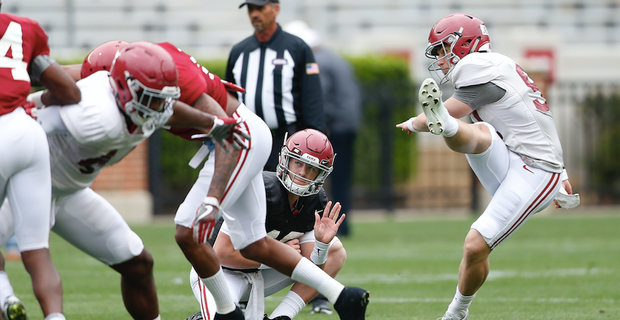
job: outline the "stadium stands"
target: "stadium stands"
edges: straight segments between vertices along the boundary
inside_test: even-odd
[[[336,47],[340,44],[348,44],[348,39],[375,29],[389,29],[399,33],[427,34],[429,27],[439,18],[451,12],[468,12],[478,16],[486,22],[492,35],[525,26],[532,26],[538,30],[558,32],[567,43],[591,43],[620,44],[620,3],[610,0],[570,1],[564,0],[503,0],[490,2],[486,0],[472,0],[465,3],[452,0],[437,0],[432,2],[417,0],[390,0],[381,2],[365,0],[282,0],[282,12],[279,19],[281,23],[296,19],[307,20],[324,35],[326,43]],[[175,44],[185,48],[209,48],[210,51],[224,57],[232,45],[252,32],[243,9],[239,10],[236,2],[211,0],[206,1],[178,0],[172,2],[145,0],[35,0],[23,1],[7,0],[4,6],[4,10],[36,19],[49,32],[52,49],[57,47],[82,49],[91,48],[100,43],[115,38],[131,40],[146,39],[153,41],[164,41],[174,39]]]

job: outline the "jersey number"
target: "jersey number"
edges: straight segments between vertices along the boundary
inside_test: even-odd
[[[524,71],[517,63],[516,68],[516,70],[519,75],[526,85],[527,86],[535,92],[539,92],[539,89],[535,83]],[[543,112],[547,112],[550,110],[546,103],[545,102],[541,102],[537,99],[534,99],[533,102],[536,108],[541,111]],[[542,93],[541,96],[542,98]]]
[[[104,167],[106,163],[110,161],[113,156],[117,153],[117,150],[113,150],[105,155],[95,158],[81,160],[78,164],[80,167],[80,172],[84,174],[90,174],[94,172],[96,167],[98,169]]]
[[[14,80],[21,80],[30,82],[30,78],[27,69],[27,63],[23,61],[23,44],[22,29],[20,24],[13,21],[9,23],[9,24],[4,34],[0,40],[0,68],[10,68]],[[6,56],[9,50],[11,48],[12,58]]]

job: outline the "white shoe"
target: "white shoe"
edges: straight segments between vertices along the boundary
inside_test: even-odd
[[[439,320],[467,320],[469,311],[467,310],[466,309],[464,316],[460,317],[457,316],[452,314],[453,313],[446,312],[443,317],[436,319]]]
[[[12,295],[7,297],[2,308],[3,316],[5,320],[26,320],[28,319],[24,305],[16,296]]]
[[[442,94],[435,80],[431,78],[428,78],[423,81],[419,91],[419,100],[422,106],[425,115],[427,119],[427,125],[431,133],[437,135],[441,135],[444,130],[445,121],[445,117],[450,115],[444,105],[441,96]]]

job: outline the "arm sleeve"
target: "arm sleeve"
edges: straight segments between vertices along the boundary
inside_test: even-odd
[[[506,91],[491,82],[486,82],[488,83],[457,88],[452,97],[468,105],[474,110],[478,109],[480,107],[496,102],[502,98]]]
[[[300,59],[301,65],[298,70],[301,75],[301,87],[300,85],[302,103],[301,107],[304,122],[307,127],[316,129],[325,133],[325,119],[322,92],[321,84],[318,72],[314,72],[313,66],[318,67],[311,49],[304,43],[304,47],[302,59]],[[296,128],[299,130],[304,128]]]
[[[40,82],[40,79],[43,72],[53,64],[57,62],[48,55],[38,55],[32,62],[29,71],[29,75],[38,82]]]

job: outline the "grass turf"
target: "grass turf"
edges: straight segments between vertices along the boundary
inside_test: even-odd
[[[580,214],[536,216],[529,221],[512,237],[499,246],[491,255],[491,270],[488,280],[479,292],[470,309],[470,320],[527,319],[620,319],[620,237],[617,231],[620,224],[620,216],[614,212],[593,215],[581,210]],[[354,235],[343,240],[348,256],[345,266],[337,278],[345,284],[364,287],[372,292],[371,301],[367,311],[367,319],[435,319],[442,315],[453,296],[457,281],[457,272],[461,257],[462,242],[474,217],[458,219],[431,219],[407,221],[385,219],[381,221],[354,221],[351,225]],[[51,243],[53,260],[62,277],[64,292],[64,308],[67,319],[130,319],[123,305],[120,293],[120,278],[116,272],[71,246],[53,233]],[[174,227],[171,221],[133,228],[141,237],[155,258],[155,273],[162,319],[183,319],[199,310],[189,286],[189,265],[174,241]],[[16,293],[26,304],[30,319],[42,319],[42,314],[32,293],[29,277],[20,262],[6,262],[6,268]],[[337,315],[310,315],[310,308],[306,307],[296,319],[338,319]],[[266,309],[269,314],[285,294],[281,293],[266,299]]]

